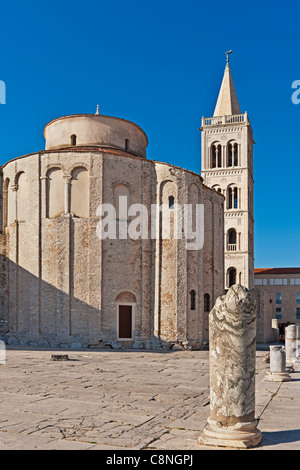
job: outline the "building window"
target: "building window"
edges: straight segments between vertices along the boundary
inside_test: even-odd
[[[274,318],[278,319],[282,319],[282,309],[280,308],[276,308],[276,317]]]
[[[213,144],[211,147],[211,168],[217,168],[215,167],[221,168],[222,166],[222,148],[220,144]]]
[[[234,209],[237,209],[238,207],[238,188],[237,189],[235,186],[233,195],[234,199],[233,204]]]
[[[190,295],[190,310],[196,310],[196,294],[195,290],[191,290]]]
[[[174,204],[175,200],[173,196],[169,196],[169,209],[174,209]]]
[[[227,272],[227,284],[229,288],[233,285],[236,284],[236,269],[232,267],[233,268],[229,268]]]
[[[125,150],[128,151],[129,149],[129,139],[125,139]]]
[[[227,209],[235,209],[239,208],[239,191],[237,187],[232,187],[230,186],[227,191]]]
[[[238,144],[235,142],[229,142],[227,146],[227,152],[228,156],[227,161],[227,166],[230,167],[234,166],[238,166],[239,162],[238,153]]]
[[[228,231],[227,240],[227,250],[230,251],[236,251],[237,249],[237,234],[235,229],[231,229]]]
[[[300,320],[300,308],[296,308],[296,319],[299,320]]]
[[[296,302],[299,306],[300,302],[300,292],[296,293]]]
[[[210,295],[206,293],[205,295],[204,293],[204,312],[209,312],[210,310]]]
[[[282,304],[282,293],[278,292],[276,292],[276,304]]]
[[[72,136],[71,134],[71,146],[76,146],[77,136],[73,134]]]

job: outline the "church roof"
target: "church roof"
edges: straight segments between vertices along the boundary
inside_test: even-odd
[[[227,55],[227,61],[222,82],[217,102],[214,113],[214,116],[222,116],[227,115],[225,116],[232,115],[241,114],[241,112],[236,92],[232,77],[231,71],[229,63],[229,58]]]

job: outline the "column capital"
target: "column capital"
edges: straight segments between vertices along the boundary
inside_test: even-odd
[[[72,179],[72,175],[63,175],[63,177],[66,183],[69,184],[70,184]]]

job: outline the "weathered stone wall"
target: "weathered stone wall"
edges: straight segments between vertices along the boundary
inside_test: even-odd
[[[1,309],[1,324],[8,330],[7,341],[11,344],[27,344],[44,346],[143,347],[200,346],[206,337],[203,304],[204,292],[210,292],[212,305],[223,288],[223,196],[203,186],[199,175],[170,165],[147,160],[110,150],[91,150],[78,148],[40,152],[13,160],[3,166],[3,224],[1,240],[2,270],[0,289]],[[178,239],[172,235],[170,239],[163,239],[164,222],[156,208],[158,238],[115,240],[101,240],[97,235],[97,228],[100,218],[96,210],[102,202],[114,204],[115,187],[120,184],[129,193],[129,204],[143,204],[147,206],[150,236],[151,204],[169,204],[170,195],[176,204],[203,204],[203,190],[210,201],[211,208],[205,201],[205,249],[187,250],[185,235]],[[133,299],[133,338],[129,341],[118,340],[118,313],[119,299],[127,296]],[[195,305],[191,308],[191,291],[195,291]],[[169,209],[173,228],[175,210]],[[134,213],[128,218],[127,225],[136,217]],[[83,209],[88,204],[88,217]],[[56,177],[52,179],[54,168]]]
[[[208,316],[210,311],[213,307],[217,298],[224,293],[224,284],[222,285],[224,278],[224,255],[220,257],[220,251],[224,252],[224,213],[223,211],[224,197],[217,192],[203,185],[203,190],[205,213],[205,239],[203,251],[203,286],[202,295],[209,295],[209,300],[210,308],[203,312],[203,339],[208,342],[209,336],[209,325]]]

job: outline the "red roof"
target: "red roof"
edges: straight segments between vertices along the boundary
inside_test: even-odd
[[[281,274],[300,274],[300,267],[293,267],[291,268],[258,268],[254,269],[254,274],[274,274],[272,275]]]

